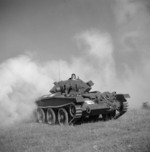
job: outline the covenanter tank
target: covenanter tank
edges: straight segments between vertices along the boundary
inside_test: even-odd
[[[129,96],[128,94],[116,94],[116,92],[106,92],[102,93],[98,91],[90,91],[93,84],[93,82],[91,81],[85,82],[80,79],[76,79],[75,73],[74,75],[73,73],[70,79],[63,81],[55,82],[53,87],[50,91],[50,94],[42,96],[36,100],[37,107],[36,116],[38,122],[41,123],[47,123],[51,125],[56,124],[64,125],[71,124],[75,124],[77,121],[90,119],[97,120],[100,118],[104,119],[102,120],[116,119],[123,115],[127,110],[127,106],[128,106],[126,98],[130,97]]]

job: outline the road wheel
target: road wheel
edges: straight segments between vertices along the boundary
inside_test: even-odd
[[[69,107],[69,112],[72,117],[74,117],[76,113],[76,110],[75,105],[71,104]]]
[[[51,125],[55,124],[56,122],[56,116],[54,110],[52,108],[48,108],[47,111],[47,123]]]
[[[67,125],[68,123],[68,115],[67,111],[63,108],[62,108],[58,110],[58,123],[61,125]]]
[[[43,109],[42,108],[38,108],[37,111],[37,121],[40,123],[44,123],[45,121],[45,114]]]

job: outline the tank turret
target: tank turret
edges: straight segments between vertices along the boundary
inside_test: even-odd
[[[92,84],[93,86],[93,82],[91,81],[89,81],[86,83],[80,79],[78,78],[77,80],[75,74],[72,74],[71,78],[70,78],[67,80],[66,81],[54,82],[54,87],[49,91],[52,93],[59,93],[69,95],[74,95],[72,94],[76,95],[83,94],[90,91],[91,89]]]
[[[101,116],[103,120],[116,119],[123,115],[123,114],[127,112],[128,105],[127,102],[126,98],[130,98],[128,94],[117,94],[115,91],[111,93],[112,92],[105,92],[101,93],[100,91],[91,91],[91,89],[94,83],[91,80],[87,82],[82,81],[82,80],[78,78],[77,79],[75,74],[72,74],[70,78],[67,80],[56,82],[55,81],[54,85],[50,91],[50,94],[41,97],[36,100],[37,108],[36,113],[36,117],[37,121],[41,123],[45,122],[51,125],[53,124],[57,124],[57,123],[61,125],[70,124],[74,124],[79,121],[87,119],[89,120],[91,119],[95,121],[95,120],[99,120]]]

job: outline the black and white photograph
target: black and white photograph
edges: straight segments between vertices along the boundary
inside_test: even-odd
[[[0,0],[0,152],[150,152],[150,0]]]

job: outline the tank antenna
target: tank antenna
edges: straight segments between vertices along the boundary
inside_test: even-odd
[[[58,74],[59,72],[59,81],[60,81],[60,69],[61,71],[60,66],[60,60],[59,62],[59,66],[58,71],[59,69]]]

